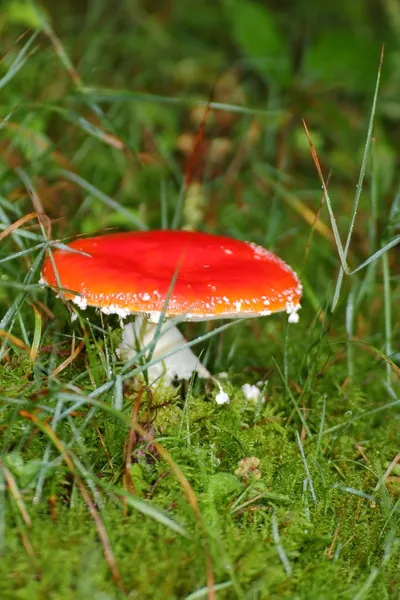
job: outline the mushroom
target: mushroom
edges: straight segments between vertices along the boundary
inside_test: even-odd
[[[147,320],[126,325],[119,355],[125,357],[132,346],[135,353],[137,344],[151,340],[160,318],[176,317],[196,321],[265,316],[275,312],[286,311],[290,323],[297,323],[302,290],[301,283],[292,269],[278,257],[258,245],[221,236],[198,232],[174,230],[155,230],[155,231],[120,233],[78,239],[69,244],[71,251],[60,249],[54,250],[51,258],[47,256],[42,269],[41,282],[58,291],[61,285],[63,298],[70,300],[82,309],[92,305],[106,314],[117,314],[122,320],[131,314],[140,315]],[[188,366],[189,357],[194,355],[186,348],[172,356],[173,364],[164,361],[164,378],[167,383],[174,377],[189,378],[194,369],[201,377],[208,377],[208,372],[196,359]],[[181,334],[163,325],[152,357],[160,356],[161,343],[170,350],[182,346],[183,340]]]

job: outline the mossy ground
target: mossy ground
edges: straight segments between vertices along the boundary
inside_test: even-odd
[[[284,597],[313,598],[396,597],[399,583],[398,497],[400,482],[396,469],[384,486],[379,483],[398,449],[398,420],[388,411],[351,421],[379,404],[380,386],[370,387],[368,398],[358,389],[333,391],[324,401],[316,399],[305,413],[312,436],[304,434],[276,375],[271,374],[264,403],[248,402],[239,387],[229,386],[230,404],[217,407],[211,396],[188,395],[184,398],[177,392],[142,394],[138,422],[160,442],[191,484],[201,515],[201,525],[169,463],[162,459],[152,443],[138,437],[131,442],[128,468],[129,427],[116,416],[99,408],[85,428],[89,411],[85,403],[57,431],[87,482],[95,481],[99,491],[96,500],[128,598],[181,598],[206,585],[209,554],[216,583],[227,584],[218,590],[218,598],[257,598]],[[18,509],[18,498],[10,493],[6,508],[0,583],[2,598],[123,598],[123,592],[116,592],[94,522],[90,517],[69,468],[60,459],[48,471],[41,506],[31,506],[47,436],[18,415],[22,405],[15,407],[13,430],[8,429],[6,442],[10,453],[2,460],[21,491],[32,522],[28,527]],[[185,529],[184,535],[155,520],[153,515],[143,515],[124,501],[123,489],[139,499],[147,499],[155,509]],[[259,477],[237,473],[240,460],[257,456]],[[127,389],[123,413],[130,415],[139,393]],[[329,388],[341,373],[341,369],[333,366],[323,378]],[[24,410],[40,416],[36,401],[23,403]],[[51,408],[58,394],[42,396],[40,404]],[[81,432],[78,443],[70,444],[71,427]],[[273,535],[273,520],[278,529],[279,540]],[[2,375],[9,376],[10,367],[2,367]],[[324,434],[325,430],[337,426],[335,432]],[[102,401],[113,404],[112,395]]]
[[[249,0],[159,4],[122,2],[118,12],[101,0],[68,6],[6,0],[0,30],[6,43],[1,54],[0,228],[0,299],[0,600],[226,599],[398,599],[400,591],[399,352],[399,248],[384,252],[343,282],[337,307],[331,311],[341,263],[301,120],[305,116],[326,174],[333,169],[328,188],[343,245],[355,205],[354,191],[361,163],[366,167],[363,188],[347,258],[352,270],[397,237],[400,221],[398,182],[399,91],[396,18],[389,25],[383,9],[370,11],[366,3],[335,0],[316,23],[314,3],[286,2],[286,12]],[[203,339],[196,348],[213,374],[226,373],[221,382],[231,402],[217,406],[215,383],[198,381],[166,389],[148,389],[142,376],[132,378],[114,354],[121,335],[118,319],[82,310],[72,322],[70,309],[37,283],[49,239],[65,241],[79,234],[161,226],[194,228],[250,240],[274,250],[298,271],[305,289],[299,325],[288,325],[286,316],[248,320]],[[373,137],[367,131],[381,42],[388,39]],[[181,324],[187,340],[213,333],[217,324]],[[217,80],[202,145],[195,141],[205,104]],[[259,384],[261,401],[246,400],[241,387]],[[22,220],[34,210],[47,214],[39,220]]]

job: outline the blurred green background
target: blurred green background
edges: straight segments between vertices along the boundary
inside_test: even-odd
[[[30,3],[19,0],[2,0],[0,28],[3,59],[0,70],[4,76],[20,46],[14,42],[24,30],[41,30],[28,51],[32,54],[11,85],[3,86],[0,108],[3,118],[14,108],[1,132],[3,154],[2,177],[8,166],[28,162],[38,178],[44,206],[51,216],[68,218],[68,232],[86,231],[114,225],[131,227],[124,217],[82,198],[82,191],[56,174],[55,167],[72,169],[152,226],[160,223],[160,197],[163,192],[172,208],[204,108],[195,100],[206,101],[213,90],[214,101],[231,106],[229,111],[213,111],[208,120],[207,135],[210,144],[201,173],[208,200],[204,217],[206,225],[240,235],[230,209],[233,200],[255,206],[251,228],[260,242],[265,235],[258,218],[259,208],[268,211],[275,191],[271,182],[257,185],[252,165],[275,178],[288,177],[287,186],[301,193],[305,201],[316,209],[317,179],[301,120],[306,119],[327,174],[331,169],[338,213],[347,212],[354,194],[382,44],[386,46],[376,129],[379,150],[375,160],[385,166],[378,180],[380,202],[385,203],[397,190],[399,122],[400,116],[400,6],[395,0],[317,2],[312,0],[263,2],[251,0],[190,1],[91,1]],[[69,72],[59,64],[66,52],[75,70]],[[51,37],[42,31],[52,27]]]

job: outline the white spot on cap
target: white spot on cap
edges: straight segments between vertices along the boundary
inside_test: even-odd
[[[150,299],[150,294],[148,293],[144,293],[142,296],[142,300],[145,301],[151,300]]]
[[[112,304],[108,306],[106,306],[101,308],[101,312],[105,314],[110,315],[114,314],[119,316],[122,319],[126,318],[131,312],[130,310],[126,308],[120,307],[118,305]]]
[[[242,303],[241,301],[236,301],[233,303],[235,307],[237,312],[240,312],[241,311]]]
[[[87,307],[87,300],[85,297],[76,295],[72,300],[74,304],[75,304],[80,308],[84,311]]]

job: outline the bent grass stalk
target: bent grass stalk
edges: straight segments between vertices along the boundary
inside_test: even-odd
[[[354,228],[357,212],[362,190],[365,174],[367,162],[369,155],[373,131],[380,80],[384,54],[384,47],[383,45],[381,52],[377,76],[371,111],[367,134],[363,157],[362,159],[359,177],[356,187],[356,191],[345,247],[343,252],[345,261],[346,260]],[[341,267],[339,271],[332,303],[332,312],[335,311],[339,299],[344,272],[343,267]]]
[[[343,247],[337,225],[331,201],[329,195],[316,150],[307,126],[303,119],[303,123],[308,141],[310,146],[312,157],[320,179],[323,190],[325,201],[327,205],[333,233],[341,265],[336,283],[336,287],[332,304],[332,312],[334,312],[339,299],[343,276],[344,274],[351,276],[363,269],[374,262],[384,254],[400,242],[400,234],[373,254],[356,268],[351,271],[347,263],[347,256],[350,245],[363,183],[365,174],[366,166],[372,138],[373,126],[374,121],[384,52],[384,48],[382,48],[373,102],[364,153],[362,161],[355,199],[354,200],[350,224],[345,246]]]

